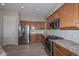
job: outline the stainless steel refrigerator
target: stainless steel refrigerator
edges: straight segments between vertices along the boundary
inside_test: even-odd
[[[23,38],[24,44],[29,44],[30,42],[29,36],[30,34],[29,35],[30,31],[30,26],[29,25],[25,25],[22,30],[23,31],[23,35],[24,39]]]

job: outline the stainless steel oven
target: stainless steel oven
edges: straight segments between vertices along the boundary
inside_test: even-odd
[[[63,39],[65,39],[60,37],[54,36],[48,36],[45,41],[46,48],[49,55],[52,56],[53,54],[53,40]]]
[[[53,49],[52,48],[53,44],[51,43],[54,43],[48,40],[50,39],[46,38],[45,44],[46,48],[46,51],[50,56],[53,55],[52,52]]]

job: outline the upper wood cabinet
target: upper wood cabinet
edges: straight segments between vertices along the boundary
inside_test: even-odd
[[[53,14],[51,15],[47,18],[47,29],[49,29],[49,30],[53,28],[51,27],[50,24],[54,18],[53,19]]]
[[[75,29],[79,27],[79,4],[75,3],[70,3],[68,4],[64,4],[60,9],[60,28],[63,29]]]
[[[45,22],[40,22],[40,29],[45,29]]]
[[[51,15],[46,19],[50,21],[53,19],[53,14]]]
[[[79,4],[77,3],[66,3],[62,6],[51,15],[46,19],[48,19],[47,22],[47,29],[50,28],[51,30],[50,23],[50,22],[58,18],[60,18],[60,29],[79,29]]]
[[[52,27],[50,25],[51,21],[47,20],[47,29],[52,29]]]
[[[38,22],[26,21],[20,21],[20,24],[23,25],[30,25],[32,27],[30,28],[35,27],[36,30],[40,30],[45,29],[45,22]]]
[[[58,10],[54,12],[53,17],[53,19],[57,19],[60,18],[60,10],[58,8]]]
[[[51,15],[47,18],[50,22],[54,20],[55,19],[60,18],[60,10],[59,9],[57,10]]]
[[[35,27],[36,30],[40,30],[45,29],[45,22],[32,22],[31,25],[31,27]]]
[[[60,10],[59,9],[56,11],[51,15],[47,18],[47,29],[52,29],[52,27],[50,25],[51,22],[56,19],[60,18]]]

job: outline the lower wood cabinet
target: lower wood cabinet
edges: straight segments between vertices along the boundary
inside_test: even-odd
[[[41,34],[30,34],[30,42],[32,43],[36,43],[41,42]]]
[[[53,52],[52,52],[54,56],[76,56],[76,54],[75,54],[61,46],[54,42],[53,45]]]
[[[41,42],[45,43],[45,41],[47,37],[43,35],[41,35]]]

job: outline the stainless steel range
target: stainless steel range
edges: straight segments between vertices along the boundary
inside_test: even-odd
[[[48,35],[45,41],[45,43],[47,50],[47,51],[49,54],[50,55],[54,55],[52,54],[53,50],[52,52],[53,48],[52,49],[53,45],[53,40],[63,39],[65,38],[58,37],[53,35],[49,35],[49,37]]]

